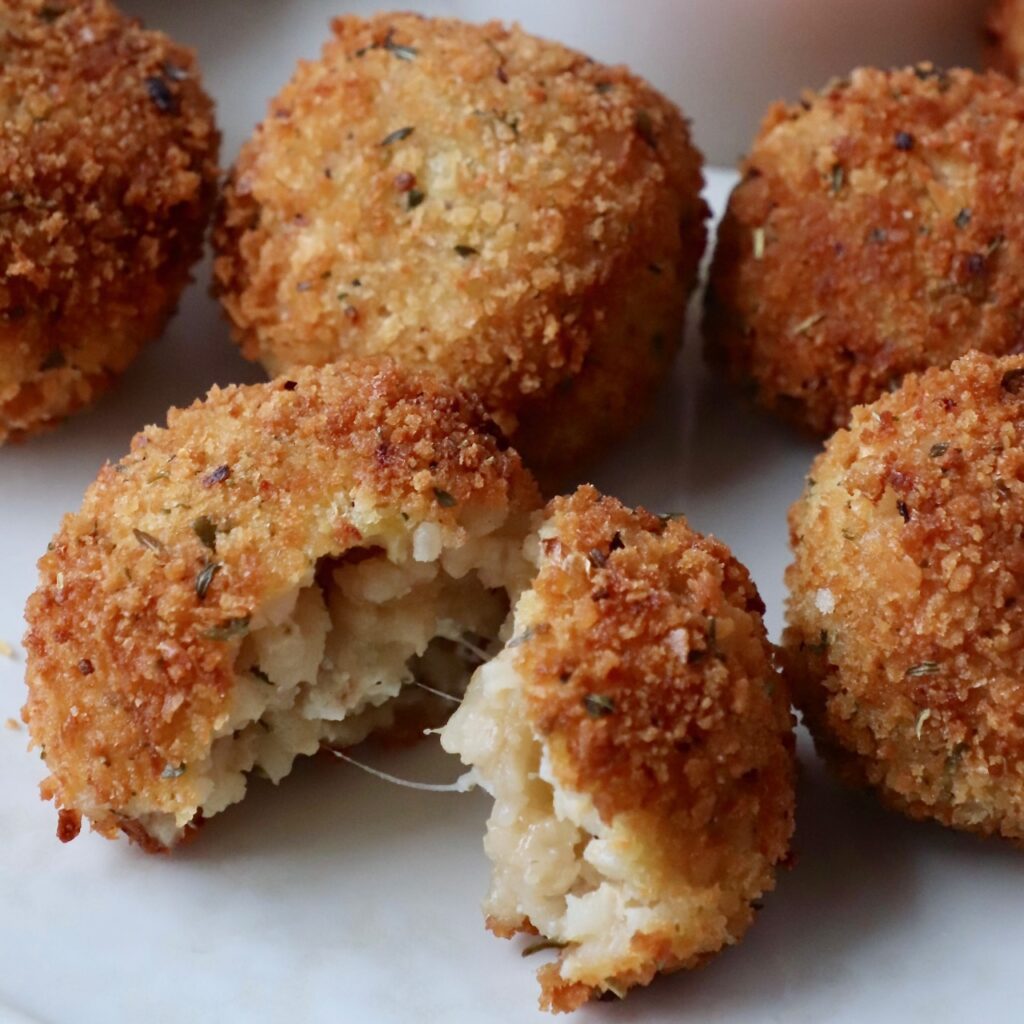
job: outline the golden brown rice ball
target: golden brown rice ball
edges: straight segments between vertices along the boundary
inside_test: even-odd
[[[721,542],[695,534],[681,518],[668,521],[641,511],[632,511],[587,487],[548,506],[532,553],[537,575],[514,609],[513,634],[501,654],[476,671],[461,707],[441,734],[445,748],[460,755],[495,799],[484,845],[494,868],[485,908],[488,926],[497,935],[536,934],[561,952],[539,972],[543,1008],[566,1012],[593,998],[649,983],[657,973],[695,966],[742,936],[754,917],[754,900],[774,886],[775,865],[786,857],[793,824],[794,777],[789,699],[774,671],[762,619],[763,606],[749,575]]]
[[[144,342],[160,333],[187,282],[191,265],[199,257],[216,185],[218,139],[210,100],[202,88],[192,52],[120,15],[106,0],[0,0],[0,444],[49,427],[96,399],[133,360]]]
[[[722,224],[708,292],[706,331],[712,355],[725,362],[734,379],[753,388],[761,405],[814,433],[825,434],[847,423],[853,406],[872,401],[899,384],[905,373],[948,364],[972,348],[1000,355],[1024,349],[1024,204],[1024,94],[1002,76],[921,66],[890,72],[863,68],[795,106],[773,105],[764,121]]]
[[[995,0],[987,12],[984,35],[986,65],[1016,80],[1020,80],[1024,59],[1024,5],[1018,0]]]
[[[425,375],[402,376],[391,365],[359,365],[300,370],[292,379],[212,391],[206,400],[170,413],[166,429],[148,428],[134,439],[129,456],[103,469],[76,513],[67,517],[40,564],[40,585],[27,604],[28,700],[23,716],[51,774],[42,791],[60,807],[60,837],[73,838],[84,815],[107,837],[122,831],[152,850],[169,847],[202,821],[242,798],[252,770],[279,782],[297,755],[314,754],[322,745],[347,746],[390,724],[393,707],[423,679],[452,687],[467,680],[476,655],[494,639],[531,569],[521,551],[531,512],[540,504],[535,485],[512,451],[503,451],[474,403]]]
[[[685,306],[705,243],[700,156],[691,144],[686,122],[670,102],[624,68],[605,67],[575,52],[495,22],[480,26],[407,14],[384,14],[370,19],[338,18],[319,61],[303,63],[243,150],[231,175],[217,231],[216,287],[244,353],[275,374],[297,364],[321,365],[350,354],[388,353],[406,366],[433,369],[449,381],[478,394],[530,466],[557,472],[605,445],[637,420],[666,372],[681,337]]]
[[[795,695],[818,745],[848,781],[873,787],[887,803],[915,818],[932,818],[956,828],[1024,840],[1024,503],[1024,358],[970,354],[946,369],[908,377],[900,390],[854,412],[851,428],[835,434],[813,466],[804,495],[789,514],[795,561],[786,574],[790,592],[785,649]]]

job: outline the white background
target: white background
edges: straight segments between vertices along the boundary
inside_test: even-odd
[[[213,821],[195,845],[165,859],[87,834],[66,847],[54,839],[55,813],[35,796],[42,763],[25,752],[26,734],[0,729],[0,1021],[90,1022],[403,1022],[537,1021],[535,963],[484,932],[478,908],[489,870],[480,845],[488,798],[396,790],[340,764],[304,764],[278,789],[257,782],[245,803]],[[699,972],[668,978],[618,1004],[590,1006],[576,1019],[602,1022],[998,1022],[1021,1020],[1019,952],[1024,935],[1024,859],[1016,850],[891,817],[867,798],[837,790],[804,748],[795,867],[781,881],[746,940]],[[696,118],[697,139],[720,161],[741,150],[767,101],[869,60],[971,59],[978,6],[963,0],[835,0],[644,0],[629,4],[578,0],[454,2],[413,6],[470,15],[519,16],[529,27],[587,48],[604,59],[629,61],[667,90]],[[741,405],[704,371],[693,324],[685,353],[645,432],[627,443],[594,473],[596,484],[627,501],[688,515],[695,526],[723,537],[749,566],[765,597],[772,634],[781,626],[787,507],[797,495],[815,447]],[[0,451],[0,640],[20,641],[24,600],[34,585],[34,561],[104,459],[122,455],[134,430],[203,393],[211,383],[260,379],[236,354],[207,292],[205,266],[163,341],[150,347],[113,395],[54,434]],[[299,56],[315,56],[336,6],[316,0],[136,0],[127,7],[199,47],[209,86],[219,102],[229,159]],[[458,768],[426,746],[388,763],[390,769],[419,779],[451,779]],[[0,662],[0,724],[22,704],[23,653]],[[720,208],[730,179],[712,174],[711,201]]]

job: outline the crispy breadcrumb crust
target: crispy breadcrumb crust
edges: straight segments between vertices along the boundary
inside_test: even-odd
[[[1021,69],[1024,65],[1024,5],[1018,0],[994,0],[986,15],[983,34],[984,48],[984,61],[986,66],[1017,80],[1021,77]]]
[[[947,365],[972,348],[1004,355],[1024,348],[1024,278],[1018,271],[1024,256],[1024,94],[1002,76],[959,70],[942,72],[927,64],[890,72],[863,68],[794,106],[775,104],[768,112],[723,220],[710,278],[705,329],[711,354],[725,363],[734,380],[753,389],[760,404],[788,420],[821,435],[847,424],[852,407],[891,390],[907,372]]]
[[[408,366],[433,368],[458,385],[479,394],[531,466],[558,469],[599,448],[637,421],[679,346],[686,303],[705,243],[701,161],[678,109],[625,68],[604,66],[562,46],[492,22],[482,26],[405,14],[337,18],[320,60],[301,64],[241,153],[228,182],[216,230],[216,287],[244,353],[276,372],[294,364],[324,364],[342,355],[387,352]]]
[[[887,803],[915,818],[931,818],[958,828],[1024,840],[1024,640],[1024,516],[1024,357],[995,358],[972,353],[945,370],[908,377],[899,391],[855,412],[851,428],[835,434],[812,468],[806,490],[789,515],[795,561],[786,573],[790,592],[784,656],[795,695],[817,743],[848,781],[873,787]]]
[[[748,573],[721,541],[695,533],[681,517],[666,520],[600,495],[590,486],[567,498],[556,498],[546,509],[533,624],[521,644],[517,662],[533,727],[546,744],[557,780],[572,792],[588,794],[605,824],[626,822],[634,844],[642,850],[643,877],[633,880],[657,904],[694,887],[715,892],[707,933],[698,934],[682,925],[661,934],[637,934],[623,962],[607,964],[604,977],[566,979],[560,971],[562,957],[539,971],[544,1008],[568,1012],[604,992],[648,984],[657,973],[695,966],[742,936],[754,917],[753,900],[774,887],[774,866],[786,857],[793,828],[794,798],[793,736],[788,694],[774,669],[762,618],[764,606]],[[532,930],[527,922],[490,922],[498,934]]]
[[[159,334],[189,277],[189,268],[199,256],[216,189],[219,137],[213,122],[213,104],[203,90],[192,52],[122,16],[107,0],[76,0],[57,4],[41,0],[1,0],[0,11],[0,444],[54,425],[107,390],[147,340]]]
[[[65,834],[81,809],[111,808],[91,823],[108,837],[120,829],[137,838],[145,831],[116,812],[134,799],[163,812],[196,806],[195,780],[164,769],[201,760],[227,707],[243,626],[269,598],[290,591],[322,555],[338,555],[361,544],[353,509],[458,530],[472,517],[539,506],[536,486],[514,452],[504,449],[476,402],[424,375],[403,374],[387,361],[306,369],[266,384],[218,389],[186,410],[170,410],[167,428],[148,427],[133,440],[129,456],[102,469],[78,512],[68,516],[39,564],[41,583],[26,605],[28,701],[22,713],[51,773],[42,791],[59,806]],[[214,560],[220,568],[199,587],[200,574]]]

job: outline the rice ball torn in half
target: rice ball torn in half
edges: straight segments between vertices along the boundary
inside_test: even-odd
[[[475,403],[425,375],[403,375],[387,363],[337,365],[264,384],[212,390],[206,400],[169,414],[167,427],[143,430],[122,462],[104,467],[78,512],[68,516],[40,563],[41,584],[27,605],[28,699],[23,715],[51,773],[42,790],[60,809],[59,835],[73,839],[84,815],[107,837],[122,831],[152,850],[170,847],[195,825],[243,798],[250,771],[281,779],[297,755],[358,742],[375,729],[387,727],[402,704],[420,705],[427,694],[412,681],[458,690],[496,637],[510,607],[534,570],[522,553],[531,513],[540,505],[536,486],[514,452],[503,450]]]
[[[217,186],[219,141],[212,102],[203,88],[193,52],[125,16],[105,0],[0,0],[0,444],[46,430],[99,398],[132,363],[145,342],[160,335],[190,277],[190,268],[200,257]]]
[[[813,466],[804,493],[789,512],[794,561],[785,574],[790,593],[784,639],[786,667],[795,697],[818,747],[848,783],[870,787],[889,805],[916,819],[933,819],[955,828],[1024,841],[1024,358],[969,354],[948,368],[908,377],[898,391],[854,412],[850,428],[834,434]]]
[[[494,868],[485,907],[488,927],[499,936],[534,932],[561,949],[557,960],[540,969],[543,1008],[567,1012],[594,998],[649,983],[657,973],[695,966],[741,937],[753,919],[757,897],[774,886],[775,866],[786,857],[793,826],[794,778],[792,723],[786,691],[775,673],[762,619],[763,606],[749,575],[721,542],[695,534],[681,518],[666,520],[627,508],[587,487],[549,504],[533,553],[537,575],[515,607],[512,636],[500,654],[476,671],[462,705],[441,733],[444,748],[459,755],[495,800],[484,844]]]
[[[216,231],[216,289],[244,354],[276,374],[295,366],[384,352],[409,367],[428,368],[479,396],[531,468],[557,476],[614,441],[638,421],[664,379],[682,337],[684,315],[706,239],[700,158],[679,109],[626,68],[604,66],[571,49],[496,22],[480,25],[408,14],[337,18],[319,59],[301,63],[241,152],[227,184]]]

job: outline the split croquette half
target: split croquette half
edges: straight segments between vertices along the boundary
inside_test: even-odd
[[[761,615],[764,607],[747,573],[720,541],[695,534],[680,517],[670,521],[625,507],[587,487],[548,505],[533,554],[538,574],[515,608],[512,637],[499,655],[476,671],[462,705],[442,732],[443,747],[460,755],[495,799],[484,845],[494,867],[485,912],[495,934],[535,933],[562,947],[557,960],[541,968],[542,1007],[566,1012],[597,996],[646,984],[659,972],[695,966],[742,936],[754,917],[754,900],[773,887],[775,866],[786,856],[793,825],[793,748],[788,696],[773,667]]]
[[[134,439],[129,456],[102,470],[77,513],[68,516],[40,564],[40,585],[26,607],[29,695],[23,716],[51,774],[42,789],[61,809],[61,835],[73,838],[83,814],[106,836],[122,830],[151,849],[169,847],[195,825],[243,797],[248,773],[256,769],[278,782],[297,755],[356,742],[390,722],[391,709],[416,677],[457,689],[477,660],[463,656],[493,641],[530,570],[521,550],[532,510],[540,504],[535,485],[513,452],[504,450],[474,402],[422,375],[404,376],[388,363],[306,369],[268,384],[214,390],[187,410],[171,410],[166,429],[148,428]]]
[[[770,109],[729,202],[710,275],[705,326],[710,353],[769,410],[821,436],[847,424],[853,406],[872,401],[896,386],[906,373],[949,364],[970,349],[1006,355],[1024,347],[1024,278],[1018,271],[1024,257],[1024,209],[1017,198],[1024,187],[1024,94],[1002,76],[920,66],[893,71],[863,69],[792,106],[777,104]]]
[[[804,494],[789,513],[794,560],[786,575],[790,591],[784,646],[795,697],[818,745],[848,781],[873,787],[888,804],[916,818],[931,818],[960,829],[1024,840],[1024,640],[1024,548],[1021,510],[1024,504],[1024,358],[970,354],[946,369],[908,377],[900,390],[854,412],[851,428],[835,434],[814,464]]]
[[[238,158],[227,186],[216,232],[216,287],[244,353],[276,373],[296,364],[324,364],[344,355],[387,352],[404,365],[430,368],[480,397],[532,468],[556,471],[599,449],[638,419],[680,344],[686,302],[705,243],[701,161],[678,109],[636,76],[496,22],[480,26],[401,13],[336,19],[320,60],[302,63]]]
[[[0,435],[0,442],[20,438],[56,423],[92,401],[132,362],[144,342],[160,333],[187,282],[191,265],[199,257],[216,187],[219,138],[214,124],[212,103],[203,90],[192,52],[122,16],[107,0],[52,3],[41,0],[0,0]]]
[[[1024,5],[1018,0],[995,0],[987,11],[984,28],[984,59],[987,66],[1016,80],[1021,78],[1021,69],[1024,65]]]

